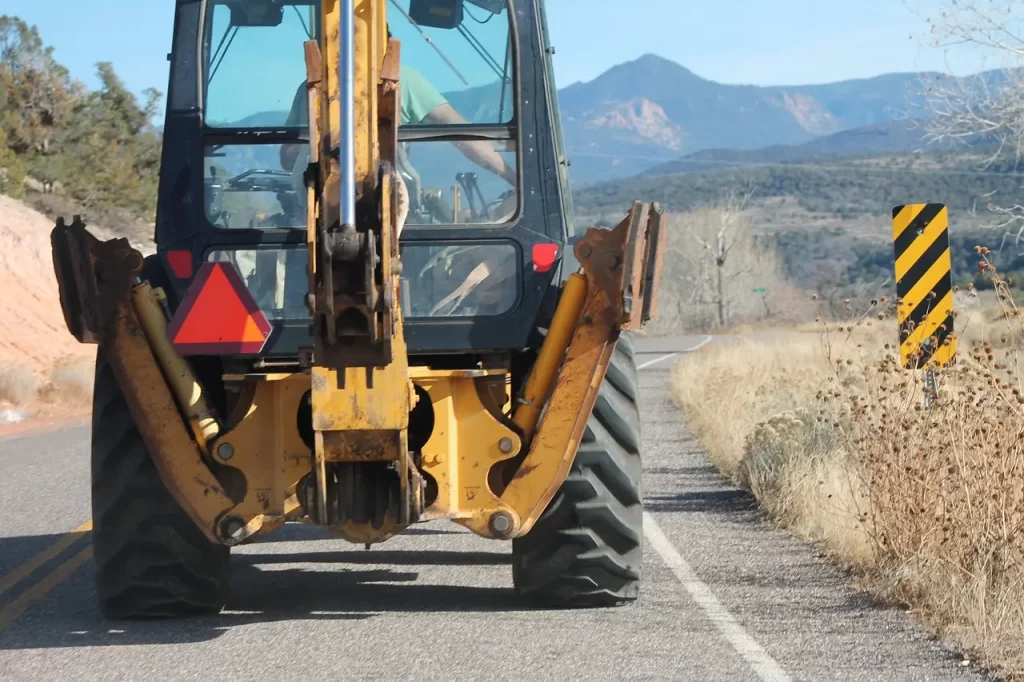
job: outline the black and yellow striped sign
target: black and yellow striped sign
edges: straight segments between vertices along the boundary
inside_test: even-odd
[[[956,348],[953,333],[953,299],[948,231],[948,211],[945,205],[937,203],[899,205],[893,209],[893,232],[900,349],[902,365],[906,368],[920,368],[950,365],[954,358]]]

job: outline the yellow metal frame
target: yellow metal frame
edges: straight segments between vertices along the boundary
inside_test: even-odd
[[[450,519],[485,537],[510,537],[519,526],[518,513],[500,498],[502,464],[514,459],[519,454],[522,444],[520,436],[487,408],[481,396],[482,384],[490,378],[497,378],[504,383],[507,373],[503,370],[430,370],[423,368],[411,368],[412,380],[427,392],[433,405],[434,427],[431,436],[422,449],[422,470],[436,482],[438,495],[435,502],[425,510],[422,520]],[[506,395],[506,407],[510,402],[510,396]]]
[[[286,518],[295,518],[301,511],[296,492],[298,481],[310,471],[310,450],[299,434],[296,419],[302,399],[309,387],[309,377],[303,374],[267,374],[259,375],[225,376],[225,383],[241,384],[242,396],[251,396],[251,400],[243,399],[242,409],[245,413],[238,425],[219,438],[212,448],[212,457],[223,467],[237,470],[245,479],[245,497],[231,512],[247,520],[263,515],[265,522],[282,521]]]

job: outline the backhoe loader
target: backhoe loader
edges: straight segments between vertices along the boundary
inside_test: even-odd
[[[617,227],[576,230],[542,0],[176,0],[155,233],[156,253],[145,257],[124,239],[97,240],[78,216],[58,219],[50,239],[67,329],[79,342],[97,344],[92,429],[93,541],[100,609],[109,618],[169,617],[220,611],[229,593],[231,549],[290,523],[315,524],[368,549],[419,523],[448,519],[485,538],[511,542],[512,585],[524,601],[562,607],[618,605],[638,598],[642,546],[641,453],[637,373],[631,334],[655,315],[665,233],[660,206],[637,200]]]

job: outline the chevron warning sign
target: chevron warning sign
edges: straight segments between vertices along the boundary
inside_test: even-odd
[[[892,210],[900,352],[903,366],[907,369],[946,366],[953,362],[956,348],[953,333],[953,300],[948,230],[948,211],[945,205],[937,203],[900,205]]]

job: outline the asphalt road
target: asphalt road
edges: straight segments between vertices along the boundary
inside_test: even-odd
[[[218,617],[173,622],[113,623],[102,621],[95,606],[89,538],[88,431],[81,428],[0,441],[0,680],[248,679],[437,679],[910,680],[985,679],[919,631],[901,611],[875,607],[807,547],[765,524],[747,495],[724,485],[682,423],[666,389],[672,355],[703,344],[702,337],[641,340],[640,354],[646,496],[644,582],[640,601],[623,608],[582,611],[534,610],[519,606],[512,591],[508,543],[484,540],[447,523],[425,524],[368,552],[305,527],[281,529],[264,542],[234,550],[234,589],[228,608]]]

